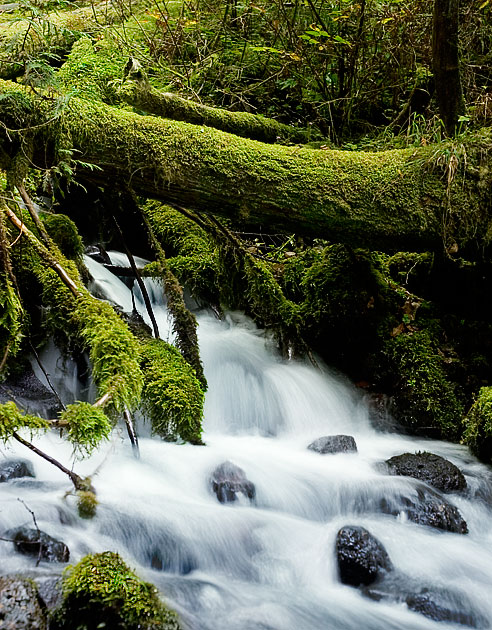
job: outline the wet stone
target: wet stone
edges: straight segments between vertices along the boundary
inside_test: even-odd
[[[442,457],[431,453],[424,452],[415,454],[405,453],[386,460],[387,469],[390,475],[408,476],[423,481],[441,491],[446,493],[463,491],[467,488],[466,480],[460,469],[451,462]]]
[[[353,437],[348,435],[332,435],[330,436],[324,436],[317,439],[310,444],[309,443],[308,449],[316,452],[320,454],[327,454],[346,453],[357,452],[357,448],[356,443]]]
[[[228,460],[217,467],[213,472],[211,476],[211,483],[212,489],[221,503],[227,503],[236,501],[240,493],[250,500],[255,499],[255,487],[253,483],[247,479],[245,472],[238,466]]]
[[[373,583],[385,573],[392,570],[392,564],[382,543],[365,528],[356,526],[346,526],[338,531],[336,542],[336,553],[339,572],[341,582],[353,586],[368,585]]]
[[[48,562],[68,562],[70,554],[66,544],[50,536],[44,532],[33,528],[22,527],[15,529],[9,530],[2,535],[3,538],[12,540],[15,548],[19,553],[32,556]]]
[[[15,479],[29,477],[33,478],[35,477],[33,465],[29,461],[20,459],[8,459],[6,460],[0,461],[0,482],[6,482]]]
[[[384,513],[391,514],[395,516],[404,514],[408,520],[417,524],[459,534],[467,534],[468,530],[467,523],[463,518],[458,508],[447,501],[440,495],[436,492],[428,491],[424,485],[422,490],[419,489],[415,497],[400,496],[397,500],[390,501],[384,499],[381,504],[381,508]]]

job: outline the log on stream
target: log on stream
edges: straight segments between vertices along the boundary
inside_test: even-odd
[[[0,81],[0,106],[2,165],[6,169],[26,137],[33,148],[32,162],[40,168],[48,168],[57,162],[55,147],[60,145],[74,152],[77,179],[104,186],[110,181],[132,189],[136,193],[195,210],[229,218],[237,223],[261,225],[265,229],[309,235],[373,248],[456,249],[480,249],[488,245],[492,226],[490,220],[492,180],[490,165],[491,131],[484,130],[464,144],[453,143],[372,153],[334,150],[317,150],[295,146],[268,145],[203,126],[140,115],[99,103],[73,98],[57,114],[54,100],[45,95],[37,95],[12,82]]]

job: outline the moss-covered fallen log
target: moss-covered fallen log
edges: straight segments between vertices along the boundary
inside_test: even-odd
[[[324,151],[264,144],[205,127],[139,115],[102,104],[72,98],[60,114],[54,113],[54,103],[9,82],[0,82],[0,119],[8,129],[2,131],[0,141],[4,158],[18,150],[19,137],[28,133],[33,137],[34,164],[50,168],[57,161],[56,146],[70,148],[78,157],[77,178],[105,186],[110,181],[131,187],[135,192],[193,209],[227,217],[237,222],[253,223],[272,230],[290,231],[371,247],[416,247],[461,249],[465,246],[488,246],[492,232],[490,218],[492,171],[489,167],[492,133],[486,129],[461,147],[451,144],[378,152]]]
[[[153,114],[160,117],[214,128],[243,137],[252,139],[267,143],[283,142],[300,143],[305,143],[313,139],[309,131],[280,123],[275,120],[247,112],[235,112],[208,106],[182,98],[174,94],[161,92],[153,88],[144,81],[127,81],[118,92],[119,96],[127,103],[149,114]]]

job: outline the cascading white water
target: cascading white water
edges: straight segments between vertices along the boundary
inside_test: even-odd
[[[100,504],[96,518],[89,522],[78,519],[72,498],[63,498],[68,486],[66,478],[44,460],[35,459],[36,480],[21,480],[0,486],[0,531],[31,521],[19,497],[35,512],[40,529],[67,542],[74,562],[88,552],[116,550],[145,578],[157,585],[191,630],[409,630],[463,627],[449,623],[438,623],[409,610],[404,603],[372,600],[338,580],[334,547],[337,530],[346,524],[363,525],[384,544],[395,568],[396,579],[451,593],[458,607],[464,600],[484,626],[492,616],[492,561],[491,474],[461,446],[378,432],[370,425],[365,405],[355,390],[335,374],[297,361],[284,361],[276,355],[267,338],[245,316],[232,312],[221,322],[207,311],[198,313],[200,346],[209,388],[206,398],[204,432],[205,447],[167,443],[153,438],[140,438],[141,460],[135,460],[123,431],[89,460],[77,462],[76,469],[82,475],[98,470],[93,480]],[[398,453],[428,450],[452,460],[467,474],[468,495],[450,497],[469,525],[467,536],[444,532],[381,513],[381,500],[417,494],[418,482],[408,478],[386,476],[376,464]],[[257,489],[254,502],[219,503],[209,484],[212,471],[227,459],[241,467]],[[131,311],[131,292],[123,283],[95,262],[87,259],[97,293]],[[305,448],[316,437],[339,433],[354,435],[359,453],[321,456]],[[1,573],[58,570],[51,564],[34,570],[32,560],[15,554],[9,542],[0,543]],[[171,341],[174,335],[159,287],[147,279],[161,336]],[[71,455],[69,446],[52,434],[39,440],[40,446],[68,465]],[[148,318],[137,291],[136,308]],[[8,452],[27,457],[21,446]],[[122,259],[113,254],[114,263],[122,264]]]

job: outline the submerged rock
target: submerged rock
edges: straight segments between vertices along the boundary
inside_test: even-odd
[[[440,602],[438,596],[430,591],[423,590],[422,592],[409,595],[406,599],[406,603],[408,607],[415,612],[419,613],[435,621],[464,625],[472,628],[483,627],[481,622],[471,613],[453,609],[449,604],[444,604]]]
[[[38,593],[36,586],[32,580],[23,578],[6,576],[7,577],[0,577],[0,628],[8,630],[46,630],[47,624],[44,607]]]
[[[392,501],[384,500],[381,505],[383,512],[396,516],[403,514],[411,521],[417,524],[432,527],[453,533],[464,534],[468,533],[468,528],[466,523],[457,507],[445,500],[441,495],[422,486],[422,489],[419,488],[415,497],[401,496]]]
[[[42,560],[49,562],[68,562],[70,554],[66,544],[37,529],[24,527],[10,530],[4,533],[2,537],[12,540],[17,551],[22,554],[38,557]]]
[[[320,454],[331,454],[353,452],[357,452],[357,448],[356,443],[353,437],[348,435],[332,435],[330,436],[324,436],[317,439],[310,444],[309,443],[308,449],[316,452]]]
[[[213,492],[217,495],[218,500],[222,503],[234,502],[238,497],[239,492],[252,501],[255,497],[255,487],[253,483],[247,479],[245,472],[238,466],[229,461],[227,461],[216,467],[211,476],[211,483]]]
[[[363,527],[353,526],[346,526],[338,531],[336,542],[336,551],[339,573],[342,583],[353,586],[368,585],[373,583],[384,573],[392,570],[392,564],[382,543]]]
[[[0,482],[6,482],[12,479],[16,479],[26,477],[34,478],[35,476],[34,469],[30,461],[19,459],[7,459],[0,462]]]
[[[451,462],[440,456],[426,452],[412,454],[410,453],[405,453],[386,460],[387,469],[390,475],[408,476],[425,482],[443,492],[447,493],[464,491],[467,485],[466,480],[460,469]]]
[[[386,574],[384,578],[376,584],[362,589],[363,594],[376,601],[384,601],[402,604],[406,604],[410,610],[423,615],[435,621],[458,624],[474,628],[488,628],[488,622],[479,614],[473,611],[473,607],[468,599],[464,594],[437,588],[423,586],[416,580],[405,575],[395,572],[390,574]]]

